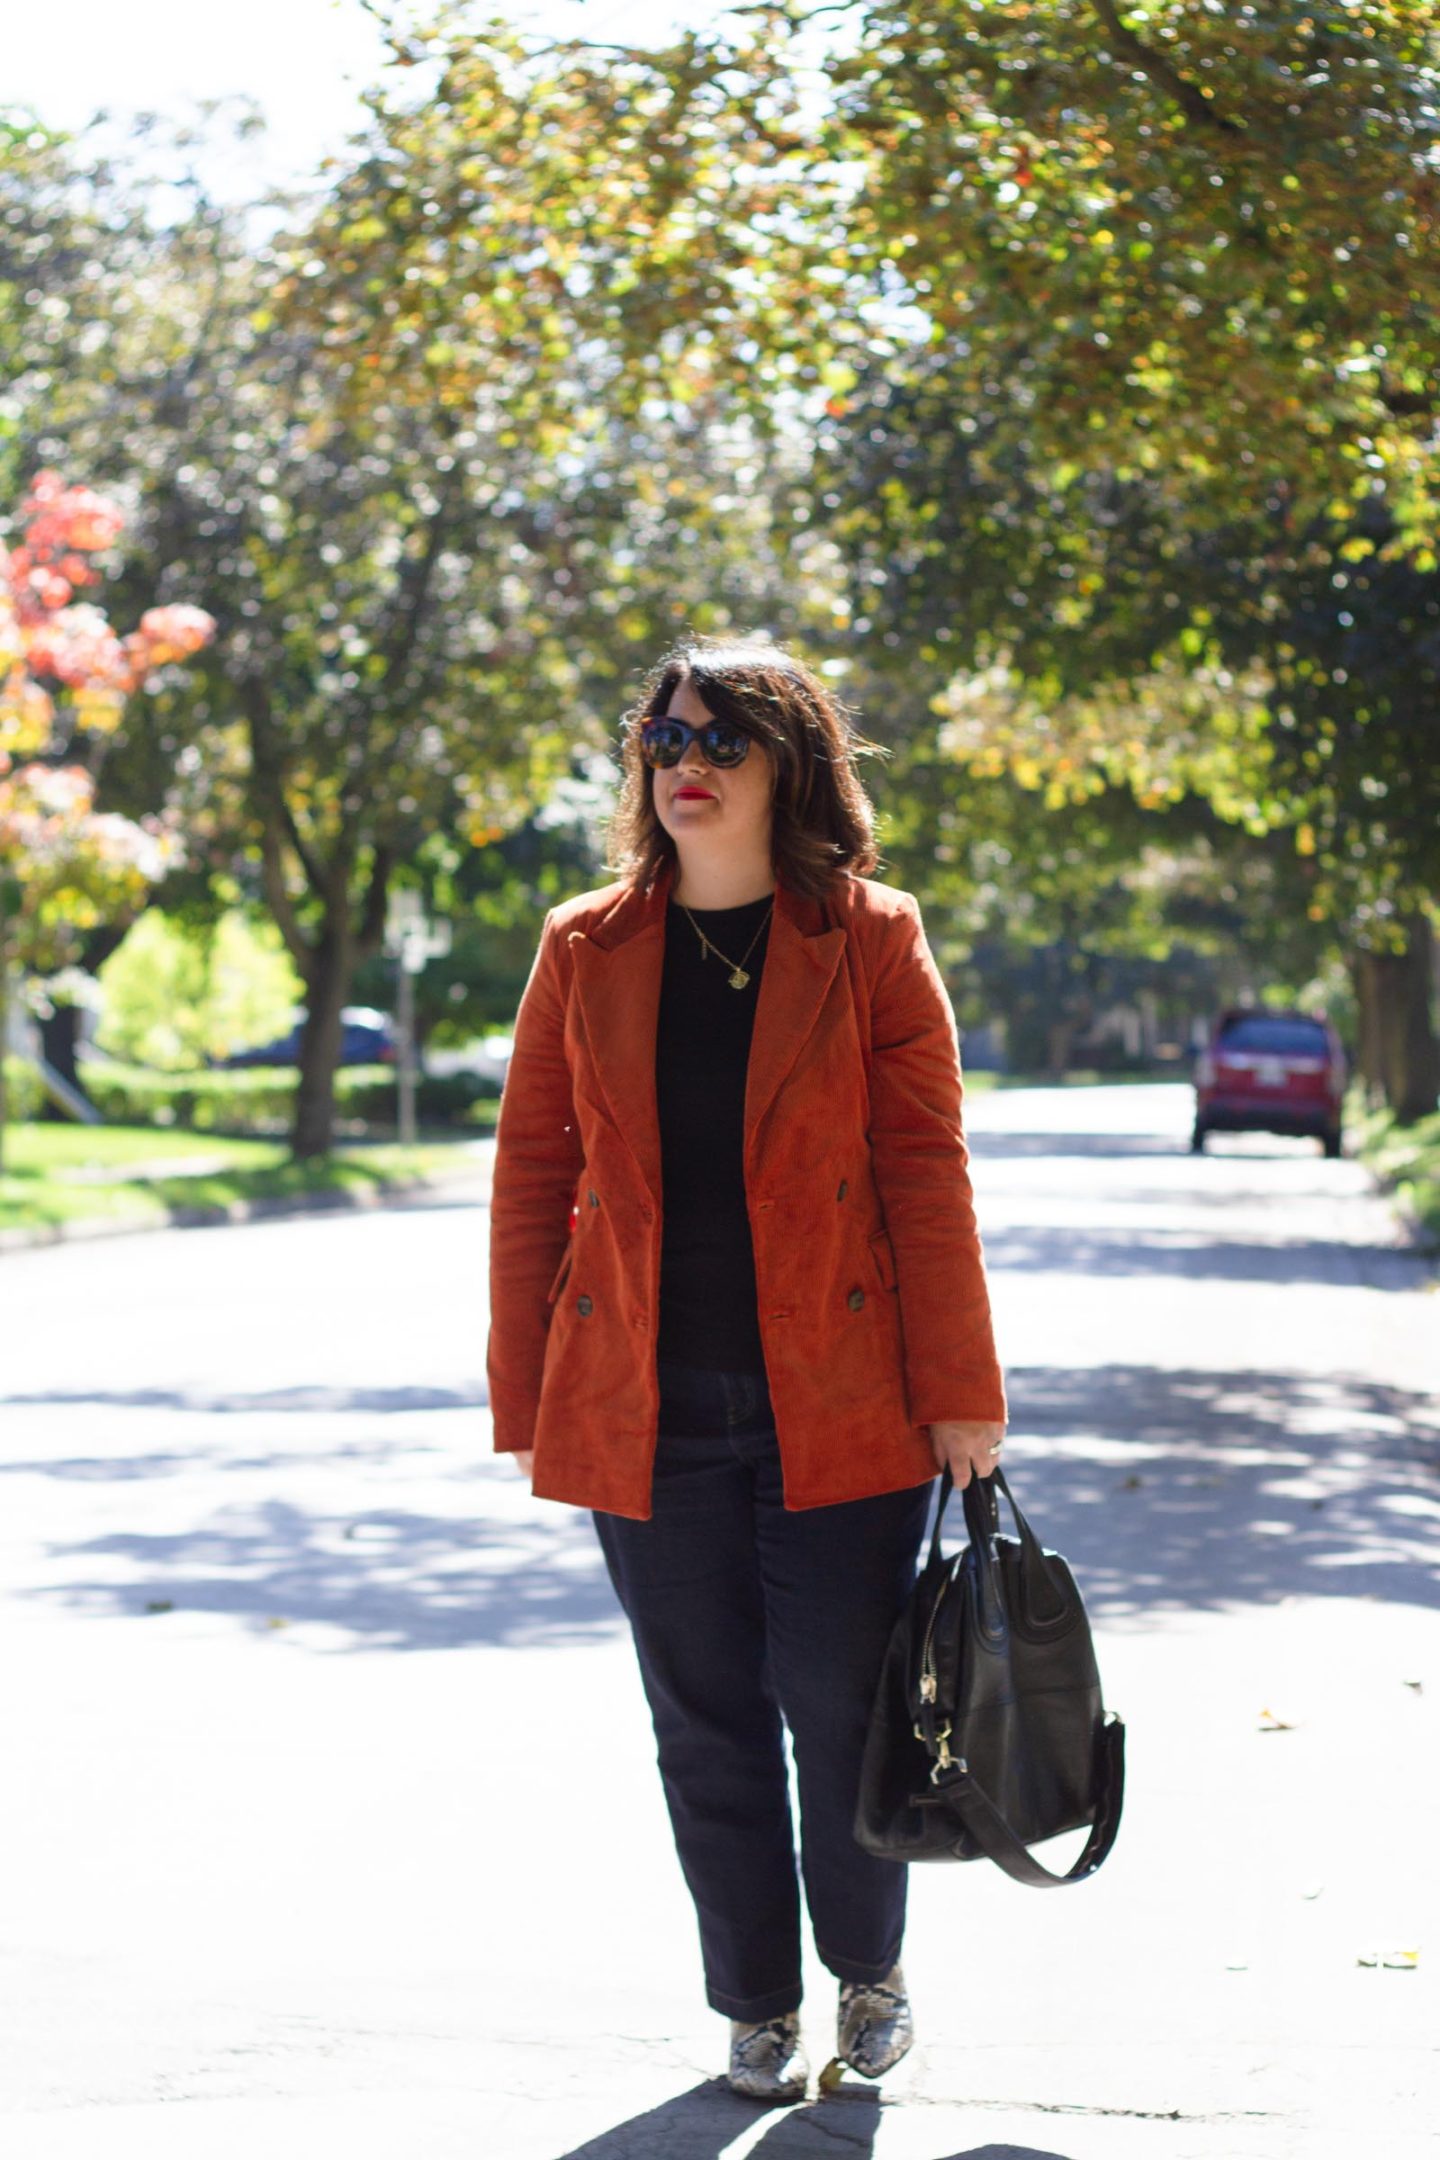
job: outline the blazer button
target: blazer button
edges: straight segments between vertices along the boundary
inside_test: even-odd
[[[590,1296],[582,1294],[577,1300],[577,1310],[583,1315],[589,1315],[593,1310],[593,1301]]]
[[[865,1294],[862,1288],[856,1287],[849,1292],[847,1302],[851,1310],[859,1310],[865,1303]]]

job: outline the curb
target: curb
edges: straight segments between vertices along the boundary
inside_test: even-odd
[[[193,1207],[175,1207],[145,1218],[80,1217],[68,1222],[0,1230],[0,1253],[173,1229],[202,1229],[313,1214],[369,1211],[471,1182],[484,1185],[482,1205],[489,1199],[491,1161],[478,1156],[457,1167],[371,1189],[278,1195]]]

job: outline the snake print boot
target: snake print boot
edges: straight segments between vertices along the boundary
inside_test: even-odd
[[[805,2099],[808,2090],[809,2070],[800,2033],[799,2013],[795,2011],[758,2022],[732,2020],[728,2082],[732,2090],[747,2096],[786,2103]]]
[[[914,2041],[914,2028],[902,1967],[898,1962],[880,1983],[843,1982],[840,1988],[837,2021],[837,2058],[865,2077],[876,2078],[894,2066],[909,2050]]]

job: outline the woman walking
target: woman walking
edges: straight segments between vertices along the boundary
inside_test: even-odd
[[[839,1982],[836,2056],[867,2077],[880,2076],[910,2048],[914,2030],[901,1962],[907,1868],[866,1854],[851,1835],[864,1736],[886,1642],[912,1584],[935,1474],[949,1460],[959,1485],[996,1467],[1007,1414],[966,1162],[956,1024],[912,897],[874,880],[873,812],[855,769],[858,740],[822,681],[776,645],[687,643],[658,663],[624,731],[624,785],[610,834],[619,880],[550,909],[520,1008],[500,1115],[492,1197],[488,1371],[496,1450],[513,1453],[537,1495],[588,1508],[634,1638],[679,1859],[697,1911],[707,2001],[730,2020],[729,2084],[771,2102],[804,2098],[809,2076],[801,2038],[801,1880],[819,1958]],[[798,1880],[783,1737],[793,1744],[800,1815]]]

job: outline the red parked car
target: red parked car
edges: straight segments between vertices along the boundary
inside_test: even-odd
[[[1246,1007],[1225,1012],[1217,1022],[1210,1043],[1197,1059],[1194,1076],[1196,1097],[1191,1152],[1201,1152],[1210,1131],[1262,1131],[1318,1137],[1327,1156],[1338,1157],[1342,1150],[1342,1102],[1347,1070],[1344,1052],[1335,1028],[1321,1015]]]

